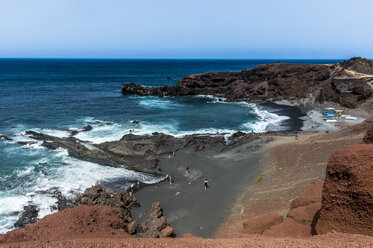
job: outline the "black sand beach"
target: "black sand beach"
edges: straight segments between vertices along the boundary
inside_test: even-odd
[[[177,152],[175,157],[161,159],[161,163],[162,172],[167,173],[173,177],[174,181],[171,185],[168,181],[159,184],[158,187],[153,185],[145,188],[135,193],[135,196],[141,204],[140,209],[134,209],[133,217],[139,221],[144,219],[152,202],[159,201],[167,217],[168,223],[175,228],[175,232],[179,236],[186,233],[190,233],[197,236],[206,237],[211,237],[219,226],[224,220],[228,213],[231,205],[240,194],[249,184],[254,183],[257,175],[258,162],[265,150],[257,147],[265,142],[263,138],[241,146],[229,151],[220,153],[223,146],[197,152],[190,149],[185,149]],[[204,181],[205,177],[209,181],[209,186],[207,190],[204,189]],[[190,168],[190,173],[185,172],[188,165]]]

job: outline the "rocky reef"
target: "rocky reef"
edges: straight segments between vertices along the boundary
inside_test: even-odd
[[[166,157],[183,148],[190,148],[197,152],[215,146],[220,145],[224,151],[234,148],[236,146],[246,142],[250,142],[258,138],[258,134],[246,134],[239,132],[228,138],[228,144],[222,135],[217,136],[203,135],[188,135],[180,138],[160,133],[154,133],[151,135],[138,135],[128,134],[123,136],[120,140],[116,141],[85,145],[85,142],[74,137],[61,138],[33,131],[27,131],[24,133],[31,138],[42,142],[42,146],[51,149],[63,148],[67,150],[70,156],[83,160],[97,163],[103,165],[118,167],[125,167],[137,171],[159,175],[160,173],[156,170],[157,160],[161,157]],[[20,145],[25,145],[25,142]]]
[[[141,96],[146,96],[150,95],[162,97],[167,96],[206,95],[211,95],[225,98],[229,101],[258,101],[270,99],[279,100],[285,99],[299,104],[333,102],[337,103],[349,108],[354,108],[359,106],[369,99],[370,99],[373,92],[371,85],[373,79],[373,75],[356,75],[348,70],[355,70],[359,73],[366,73],[373,74],[373,62],[369,60],[361,58],[353,58],[347,61],[330,65],[300,64],[294,64],[282,63],[261,65],[251,69],[235,72],[211,72],[184,77],[174,86],[152,87],[146,87],[130,83],[123,83],[121,87],[123,94],[135,94]]]

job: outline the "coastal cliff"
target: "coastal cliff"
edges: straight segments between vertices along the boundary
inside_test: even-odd
[[[353,58],[344,62],[326,65],[306,64],[296,64],[282,63],[261,65],[251,69],[234,72],[211,72],[187,76],[182,79],[174,86],[152,87],[148,87],[137,85],[133,83],[122,83],[122,94],[135,94],[141,96],[147,96],[151,95],[160,97],[167,96],[206,95],[211,95],[225,98],[229,101],[258,101],[270,99],[279,100],[289,100],[298,104],[317,103],[334,102],[348,108],[356,108],[371,98],[373,91],[371,84],[373,81],[373,62],[367,59],[361,58]]]

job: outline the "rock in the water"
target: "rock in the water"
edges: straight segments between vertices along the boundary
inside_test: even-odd
[[[130,120],[130,123],[135,124],[140,124],[141,121],[136,120],[132,120],[131,122]]]
[[[31,223],[35,223],[38,219],[37,218],[39,210],[36,205],[29,205],[24,207],[24,211],[21,216],[16,222],[14,225],[15,228],[23,228],[27,226],[27,225]]]
[[[9,141],[11,141],[14,140],[5,135],[1,135],[0,133],[0,140],[3,139]]]
[[[85,126],[82,130],[83,131],[89,131],[93,129],[94,128],[90,125]]]
[[[173,237],[174,235],[173,231],[174,231],[172,227],[170,227],[167,223],[167,218],[163,215],[163,211],[160,206],[160,202],[155,202],[151,205],[148,216],[143,225],[147,227],[145,231],[142,235],[142,237],[152,238],[167,237]]]
[[[348,233],[360,234],[373,236],[373,144],[358,144],[337,150],[331,157],[328,163],[327,168],[326,177],[322,194],[322,205],[319,218],[316,225],[316,230],[317,234],[323,234],[334,231]]]

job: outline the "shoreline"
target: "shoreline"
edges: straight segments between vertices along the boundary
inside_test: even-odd
[[[185,228],[178,229],[184,233],[192,233],[199,236],[210,237],[214,234],[215,230],[211,229],[217,229],[218,223],[222,223],[228,216],[226,209],[229,209],[229,205],[226,204],[226,198],[229,198],[228,202],[233,202],[240,197],[240,194],[242,186],[248,187],[253,186],[240,178],[241,174],[251,175],[249,181],[253,184],[255,177],[260,175],[261,173],[257,172],[260,168],[260,161],[265,155],[265,151],[271,148],[273,142],[269,142],[270,145],[265,144],[265,139],[272,139],[273,136],[290,137],[290,139],[294,139],[295,133],[307,133],[310,131],[314,132],[335,131],[340,127],[333,129],[326,125],[326,129],[320,128],[309,130],[305,130],[304,126],[307,126],[307,123],[315,122],[319,123],[323,122],[321,115],[315,115],[309,120],[308,115],[310,111],[314,111],[315,113],[319,113],[317,110],[320,110],[326,106],[317,105],[318,109],[316,110],[314,105],[309,105],[305,107],[289,104],[280,104],[271,101],[267,101],[261,104],[267,112],[269,107],[276,111],[273,112],[279,116],[287,114],[291,117],[281,125],[285,125],[290,123],[294,124],[291,128],[287,125],[287,131],[267,131],[262,133],[264,139],[242,144],[241,145],[232,149],[242,154],[242,151],[246,152],[247,148],[249,152],[246,156],[241,156],[243,160],[247,160],[251,164],[255,164],[248,170],[236,170],[236,168],[232,168],[228,173],[236,174],[231,178],[236,178],[234,183],[230,183],[229,187],[222,188],[219,190],[230,197],[222,198],[221,199],[222,204],[217,214],[211,215],[211,218],[219,219],[214,221],[213,228],[208,227],[206,232],[206,227],[201,226],[199,230],[195,232],[191,229]],[[202,161],[208,157],[211,159],[206,163],[221,163],[217,161],[222,152],[218,150],[222,150],[225,146],[216,147],[214,144],[213,151],[207,151],[207,153],[211,152],[210,156],[206,154],[205,158],[198,158]],[[177,207],[172,205],[174,203],[166,201],[166,204],[161,204],[166,210],[169,209],[174,212],[172,219],[176,219],[174,223],[178,224],[177,218],[180,218],[180,215],[185,215],[185,212],[181,211],[177,212]],[[166,168],[168,167],[169,171],[163,170],[162,174],[179,174],[178,178],[183,178],[183,176],[179,169],[176,171],[168,165],[170,159],[165,158],[161,158],[161,165]],[[102,183],[113,191],[123,190],[120,185],[124,181],[121,179],[105,182]],[[154,188],[154,184],[141,184],[138,192],[134,193],[141,195],[151,195],[155,192],[153,192],[147,188]],[[186,159],[192,159],[197,153],[192,151],[188,151],[193,155],[187,155],[184,151],[180,151]],[[232,151],[222,153],[228,154],[230,153],[231,158],[238,156]],[[165,179],[162,179],[159,183],[161,188],[166,184]],[[218,184],[227,184],[223,177]],[[145,205],[149,205],[149,199],[144,199]],[[223,135],[204,134],[207,136],[225,136]],[[233,162],[229,159],[224,162],[228,164]],[[185,170],[186,166],[186,162],[183,166],[181,170]],[[197,213],[194,218],[198,221],[199,218]],[[213,225],[207,221],[206,221],[206,226]],[[195,138],[200,136],[200,134],[195,134]],[[194,191],[197,195],[198,190],[194,189]],[[216,162],[210,157],[215,157]],[[195,163],[200,163],[197,158]],[[152,170],[159,174],[154,168]],[[166,192],[166,189],[159,190]],[[181,191],[175,191],[174,194],[175,194]],[[239,162],[236,166],[241,166]],[[154,201],[158,201],[155,196]],[[242,148],[242,146],[246,146],[246,148]],[[187,185],[183,185],[184,189]],[[362,119],[357,120],[362,122]],[[205,153],[204,151],[198,153]],[[180,154],[178,151],[176,154]],[[147,193],[142,193],[144,191]]]

